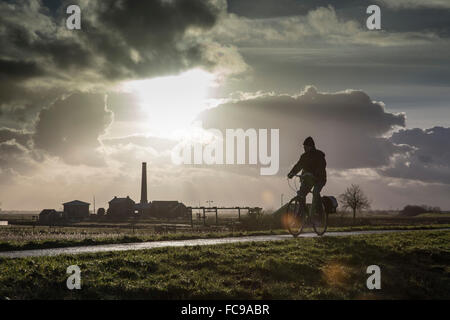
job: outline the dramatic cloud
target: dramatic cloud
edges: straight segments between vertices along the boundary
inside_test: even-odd
[[[421,2],[423,6],[394,8],[379,2],[382,12],[382,31],[371,31],[366,28],[367,7],[378,2],[369,1],[310,1],[282,0],[240,1],[228,0],[229,16],[213,28],[219,42],[232,43],[237,46],[251,70],[251,81],[245,80],[231,83],[228,93],[235,91],[275,91],[293,94],[301,87],[312,83],[328,91],[338,91],[347,88],[355,88],[369,92],[373,98],[385,101],[392,110],[409,111],[427,105],[427,110],[435,113],[437,119],[442,119],[444,112],[438,108],[442,105],[446,106],[450,96],[445,90],[450,80],[450,66],[448,55],[450,48],[450,9],[433,7],[433,1]],[[408,118],[408,125],[427,127],[431,126],[414,113]],[[428,99],[433,99],[431,106]],[[446,125],[445,121],[438,125]]]
[[[80,33],[80,36],[98,56],[102,57],[102,72],[111,78],[130,77],[145,77],[178,72],[205,63],[202,57],[203,47],[196,41],[191,41],[185,39],[186,32],[192,28],[200,31],[211,28],[215,23],[218,12],[217,8],[207,1],[201,0],[180,0],[176,1],[95,1],[81,7],[87,12],[83,27],[89,32]],[[134,19],[129,19],[130,15]]]
[[[385,137],[391,130],[405,125],[405,115],[386,112],[382,102],[371,101],[370,97],[364,92],[351,90],[334,93],[325,93],[319,92],[313,87],[309,86],[298,96],[266,94],[251,98],[227,103],[206,111],[200,117],[205,128],[216,128],[222,130],[229,128],[258,128],[280,129],[280,164],[282,168],[280,174],[284,175],[288,167],[297,160],[302,151],[302,143],[307,136],[311,136],[315,139],[317,147],[326,151],[328,166],[336,169],[378,167],[389,164],[390,158],[396,154],[411,149],[405,146],[398,146]]]
[[[427,1],[417,0],[343,0],[332,2],[325,0],[248,0],[244,1],[236,0],[228,0],[228,11],[239,16],[253,19],[257,19],[292,16],[305,15],[310,11],[322,7],[333,6],[341,17],[363,22],[366,15],[366,10],[368,6],[375,4],[381,7],[382,13],[383,29],[390,31],[397,31],[397,28],[392,29],[394,26],[401,27],[401,25],[411,27],[415,30],[425,29],[426,25],[434,31],[438,31],[440,26],[446,26],[442,23],[447,15],[450,8],[450,3],[446,0],[431,0]],[[411,17],[416,17],[415,21],[407,21]]]
[[[7,0],[0,3],[0,197],[8,207],[26,208],[49,207],[74,197],[87,200],[95,193],[99,202],[109,200],[114,194],[138,197],[139,189],[140,161],[148,162],[150,199],[177,199],[192,204],[208,199],[223,203],[277,207],[280,194],[290,192],[283,178],[290,166],[298,159],[304,138],[311,135],[327,156],[329,181],[324,192],[336,195],[351,183],[359,183],[379,207],[403,204],[411,197],[421,202],[447,206],[450,181],[448,110],[450,76],[450,33],[448,0],[386,0],[345,0],[334,2],[323,0],[153,0],[146,1],[118,0]],[[200,110],[216,106],[220,100],[221,104],[198,115],[205,128],[280,129],[280,168],[278,176],[262,177],[255,166],[174,166],[170,160],[170,150],[178,143],[168,138]],[[196,96],[190,86],[177,82],[176,78],[195,70],[207,73],[212,79],[198,99],[188,104],[189,96]],[[370,31],[365,28],[366,7],[376,3],[382,8],[382,31]],[[66,29],[67,5],[76,4],[81,8],[81,30]],[[153,79],[159,81],[164,77],[168,81],[155,92],[150,90]],[[134,92],[125,88],[136,80],[144,81]],[[188,83],[198,89],[202,82],[194,78]],[[322,92],[307,85],[314,83]],[[28,198],[24,205],[24,195],[37,195]]]
[[[130,1],[114,0],[96,1],[84,0],[59,2],[57,7],[50,7],[48,2],[36,0],[21,1],[4,1],[0,3],[0,80],[2,84],[0,91],[0,125],[21,129],[32,121],[40,110],[65,95],[78,91],[86,91],[107,92],[114,85],[121,81],[148,78],[179,73],[197,67],[219,71],[228,74],[245,70],[246,66],[236,49],[228,45],[223,45],[201,36],[216,24],[221,9],[214,0],[176,0]],[[75,4],[80,5],[82,20],[82,30],[67,30],[66,25],[66,7]]]
[[[382,171],[385,175],[402,178],[428,182],[435,182],[439,183],[450,184],[450,128],[436,127],[424,130],[420,129],[402,130],[393,134],[390,140],[394,143],[409,145],[415,149],[410,152],[396,158],[392,166]]]
[[[232,43],[242,47],[300,47],[309,46],[323,47],[324,42],[340,45],[366,45],[372,47],[409,46],[434,42],[438,37],[436,33],[441,30],[431,30],[427,28],[420,30],[412,30],[400,32],[368,32],[364,19],[367,15],[362,9],[359,16],[353,16],[339,15],[334,7],[326,5],[322,7],[313,8],[301,14],[259,19],[250,19],[231,14],[213,29],[218,39],[227,43]]]
[[[27,64],[28,76],[40,74],[39,69],[34,65],[38,62],[47,67],[48,72],[54,72],[64,77],[73,77],[81,73],[86,77],[95,70],[98,76],[109,80],[123,78],[145,77],[178,72],[199,65],[215,63],[204,59],[203,54],[206,48],[192,38],[186,40],[186,33],[192,29],[198,32],[209,29],[215,24],[219,9],[206,0],[148,1],[121,1],[115,0],[95,1],[65,1],[55,12],[54,16],[38,0],[13,3],[3,2],[0,7],[2,26],[0,33],[2,55],[15,60],[8,63],[15,65],[17,69],[24,68]],[[82,30],[68,31],[65,26],[66,8],[69,4],[79,4],[82,14]]]
[[[450,8],[450,3],[446,0],[430,0],[426,1],[416,0],[376,0],[376,2],[387,5],[387,6],[395,8],[443,8]]]
[[[0,182],[3,183],[7,183],[15,176],[18,174],[27,174],[31,173],[32,169],[35,169],[37,163],[42,160],[42,155],[34,151],[32,145],[32,134],[28,132],[6,128],[0,128],[0,173],[5,179]]]
[[[14,183],[18,176],[29,175],[34,174],[37,167],[42,158],[39,154],[15,142],[15,140],[12,140],[0,143],[0,184],[2,189]]]
[[[8,128],[0,128],[0,143],[7,142],[12,140],[25,147],[29,146],[31,135],[32,137],[31,133],[28,133],[21,130],[17,130]]]
[[[47,109],[43,109],[40,113],[36,126],[36,131],[33,137],[36,147],[45,151],[52,155],[58,156],[68,163],[75,164],[103,165],[103,159],[97,154],[96,149],[100,146],[99,137],[104,134],[106,130],[111,123],[113,118],[112,112],[106,108],[104,95],[96,94],[76,93],[64,99],[59,100]]]

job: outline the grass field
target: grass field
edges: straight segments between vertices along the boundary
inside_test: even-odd
[[[160,233],[156,233],[151,229],[137,229],[135,232],[125,228],[104,228],[54,227],[37,226],[34,228],[30,226],[9,226],[0,228],[0,251],[24,250],[33,249],[58,248],[62,247],[94,245],[126,243],[153,241],[194,239],[201,238],[218,238],[275,234],[288,234],[284,229],[244,231],[218,231],[216,232],[206,229],[202,231],[189,231]],[[419,230],[445,228],[450,228],[450,224],[419,224],[415,225],[395,225],[391,226],[379,225],[370,225],[339,227],[329,227],[327,231],[353,231],[376,230]],[[305,228],[304,232],[312,232],[311,228]]]
[[[222,217],[216,226],[214,217],[207,217],[205,227],[202,220],[198,221],[192,229],[189,224],[177,221],[170,223],[152,220],[122,221],[84,221],[67,225],[44,226],[20,220],[8,226],[0,227],[0,251],[54,248],[78,246],[141,242],[148,241],[175,240],[201,238],[216,238],[288,233],[281,226],[280,217],[268,214],[254,219],[244,215],[240,221]],[[444,214],[431,214],[415,217],[404,217],[381,215],[362,215],[355,220],[348,216],[338,214],[329,216],[329,231],[350,231],[404,229],[425,229],[450,228],[450,217]],[[305,232],[311,231],[306,228]]]
[[[428,299],[450,299],[450,231],[416,231],[405,233],[339,237],[332,237],[293,239],[286,241],[234,244],[211,246],[158,249],[82,255],[16,259],[0,259],[0,297],[14,299],[209,299]],[[66,288],[66,268],[70,265],[77,265],[82,269],[82,289],[71,291]],[[368,290],[366,286],[366,267],[375,264],[381,267],[381,290]]]

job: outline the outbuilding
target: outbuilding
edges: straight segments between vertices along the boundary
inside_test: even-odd
[[[89,209],[90,203],[85,202],[77,200],[76,200],[64,203],[63,204],[65,217],[69,219],[77,219],[88,218],[89,216]]]
[[[135,205],[136,207],[135,201],[134,201],[128,196],[125,198],[120,198],[116,196],[110,201],[109,202],[109,207],[107,211],[107,215],[110,217],[129,217],[134,215],[135,211]]]
[[[43,224],[56,223],[61,222],[63,219],[63,214],[62,212],[58,212],[54,209],[45,209],[41,211],[39,215],[39,223]]]

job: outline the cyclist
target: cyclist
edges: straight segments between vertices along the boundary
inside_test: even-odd
[[[290,180],[302,169],[302,181],[298,195],[300,199],[300,205],[302,209],[302,213],[306,211],[306,197],[312,188],[313,200],[313,205],[318,209],[317,213],[321,216],[323,209],[321,203],[321,198],[320,193],[326,182],[326,162],[324,153],[315,147],[315,143],[312,137],[307,137],[303,143],[304,151],[299,160],[294,166],[287,176]]]

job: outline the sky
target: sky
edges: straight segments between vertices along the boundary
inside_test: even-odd
[[[450,210],[450,9],[448,0],[341,0],[155,0],[147,1],[103,0],[42,0],[18,1],[2,0],[0,4],[0,206],[3,210],[40,210],[46,208],[61,209],[61,203],[77,199],[93,203],[94,195],[97,207],[105,207],[114,196],[129,196],[139,202],[141,162],[148,162],[148,200],[179,200],[188,205],[205,205],[208,199],[216,205],[258,206],[274,210],[294,194],[285,177],[302,153],[302,141],[309,135],[315,139],[317,148],[326,153],[328,181],[321,194],[338,196],[351,184],[359,184],[371,201],[372,209],[397,209],[409,204],[425,204]],[[273,175],[261,175],[260,164],[174,164],[171,155],[174,147],[187,141],[197,141],[213,130],[239,129],[279,129],[279,171]],[[368,30],[366,8],[374,3],[381,8],[381,30]],[[81,8],[81,29],[68,30],[66,7],[75,4]]]

